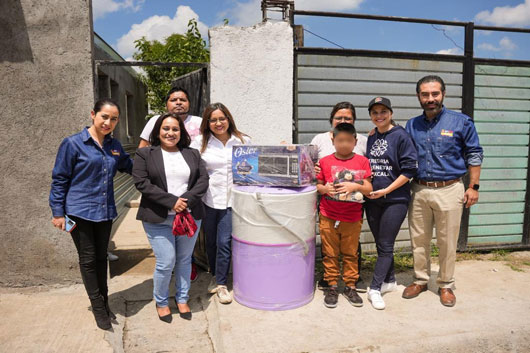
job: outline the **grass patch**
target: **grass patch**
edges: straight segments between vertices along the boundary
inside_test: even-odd
[[[457,261],[475,260],[479,260],[479,261],[483,260],[483,259],[480,253],[477,252],[472,250],[473,251],[458,253],[457,254],[456,262]]]
[[[439,249],[437,245],[435,244],[431,244],[431,253],[430,251],[431,257],[438,257],[439,255]]]
[[[512,269],[513,271],[520,272],[525,272],[524,270],[518,267],[514,264],[510,263],[506,263],[506,265]]]
[[[491,260],[494,261],[506,261],[508,256],[508,251],[503,249],[498,249],[500,250],[495,250],[491,252]]]
[[[409,270],[413,268],[413,258],[412,254],[406,252],[402,249],[398,249],[394,255],[394,265],[396,273],[400,272],[404,272]],[[363,253],[362,256],[362,260],[361,271],[367,271],[374,272],[375,264],[377,260],[377,255],[373,254],[374,255],[367,255]]]
[[[413,255],[409,253],[404,253],[403,249],[399,249],[396,253],[395,251],[394,259],[394,263],[395,271],[398,272],[404,272],[414,267]]]
[[[361,271],[374,271],[376,260],[377,262],[377,255],[367,255],[363,252],[361,256]]]

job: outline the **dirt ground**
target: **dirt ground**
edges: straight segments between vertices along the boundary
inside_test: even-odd
[[[152,299],[152,283],[153,257],[137,249],[130,253],[130,258],[122,251],[120,261],[112,264],[114,275],[110,281],[111,305],[118,317],[110,333],[96,329],[83,286],[79,284],[57,287],[0,288],[0,352],[337,352],[530,352],[530,279],[530,252],[495,253],[487,254],[461,255],[456,269],[457,287],[457,304],[452,309],[442,306],[437,295],[434,277],[429,286],[429,290],[415,299],[407,300],[401,298],[401,290],[412,280],[411,269],[397,273],[399,291],[384,295],[387,307],[384,311],[374,310],[362,293],[365,304],[362,308],[353,307],[340,296],[338,308],[330,309],[323,306],[323,292],[316,290],[312,301],[306,305],[289,311],[265,311],[248,308],[234,301],[231,305],[220,305],[215,297],[205,293],[211,275],[201,272],[198,281],[193,283],[190,298],[194,319],[188,322],[179,318],[173,303],[173,322],[168,325],[158,320]],[[370,259],[366,259],[363,278],[370,279]],[[437,273],[433,265],[433,276]]]

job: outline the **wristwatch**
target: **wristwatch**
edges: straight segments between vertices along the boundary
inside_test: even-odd
[[[479,184],[472,184],[474,185],[469,185],[469,188],[473,188],[471,189],[478,191],[480,186]]]

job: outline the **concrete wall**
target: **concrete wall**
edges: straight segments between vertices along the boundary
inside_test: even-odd
[[[293,30],[287,22],[267,22],[251,27],[238,27],[224,26],[209,29],[211,55],[210,90],[210,102],[223,102],[234,115],[238,129],[250,135],[255,144],[277,144],[283,141],[292,142],[293,98]]]
[[[0,186],[0,211],[1,217],[0,238],[2,242],[0,249],[0,285],[24,285],[57,282],[80,279],[75,249],[69,234],[54,229],[51,224],[51,214],[48,203],[52,170],[58,145],[64,137],[78,131],[90,122],[90,110],[94,99],[91,49],[92,45],[90,0],[56,0],[44,1],[22,0],[1,0],[0,5],[0,110],[1,117],[0,132],[0,168],[2,175]]]

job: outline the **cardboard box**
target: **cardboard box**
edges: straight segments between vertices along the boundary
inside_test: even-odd
[[[232,156],[232,166],[233,180],[234,184],[243,185],[256,185],[297,187],[315,184],[314,164],[318,159],[318,150],[316,146],[306,145],[280,145],[276,146],[266,145],[238,145],[233,147]]]

